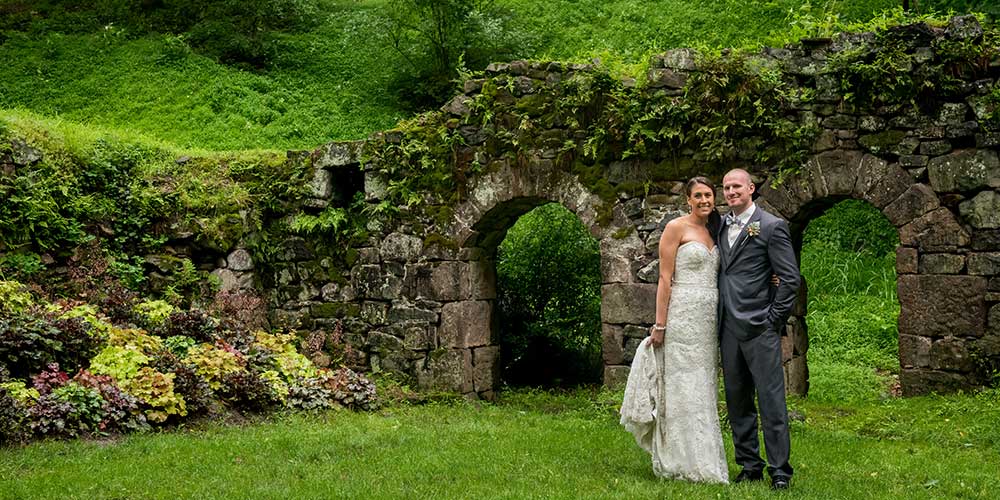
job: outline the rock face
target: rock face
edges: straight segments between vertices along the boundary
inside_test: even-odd
[[[722,163],[703,152],[649,142],[641,152],[630,149],[634,144],[613,143],[599,159],[588,155],[593,139],[586,125],[590,109],[560,115],[563,84],[594,70],[590,66],[520,61],[490,65],[484,78],[472,81],[440,111],[453,143],[445,160],[456,175],[454,191],[422,190],[392,218],[369,220],[368,238],[349,249],[352,257],[342,268],[324,262],[315,239],[291,238],[278,244],[273,266],[232,248],[217,273],[225,288],[253,287],[252,273],[275,288],[270,294],[274,319],[310,330],[341,322],[368,369],[394,372],[425,389],[463,392],[470,397],[491,398],[499,384],[499,347],[504,330],[496,316],[496,247],[519,216],[544,203],[559,202],[578,216],[600,244],[602,285],[601,334],[606,385],[623,384],[635,349],[654,320],[659,238],[666,222],[687,212],[683,184],[690,176],[706,174],[717,182],[727,167],[748,168],[759,187],[758,205],[788,220],[796,237],[823,208],[848,197],[869,202],[898,228],[901,244],[897,251],[901,380],[906,395],[959,389],[982,382],[980,359],[1000,363],[1000,358],[1000,178],[1000,127],[993,123],[986,93],[997,84],[997,69],[960,76],[968,80],[953,94],[923,106],[878,106],[844,98],[841,83],[828,66],[829,56],[844,50],[877,50],[874,34],[843,35],[827,46],[767,49],[755,61],[758,67],[775,69],[816,97],[810,102],[789,101],[782,111],[790,121],[815,127],[816,133],[798,170],[778,176],[774,166],[760,163],[756,154],[768,145],[759,137],[739,137]],[[362,151],[371,144],[407,150],[405,132],[388,131],[361,142],[326,144],[312,153],[311,178],[303,204],[317,211],[341,198],[363,200],[373,209],[390,199],[400,180],[393,177],[399,156],[374,157],[361,166]],[[643,96],[669,107],[697,77],[699,57],[688,48],[653,57]],[[804,286],[782,342],[784,371],[789,392],[805,394],[808,389],[806,290]],[[974,18],[957,18],[944,30],[909,29],[910,74],[923,74],[936,60],[934,37],[978,41],[983,32]],[[18,147],[17,163],[36,161],[30,150]]]

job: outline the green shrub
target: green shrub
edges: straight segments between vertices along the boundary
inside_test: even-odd
[[[0,281],[0,313],[7,315],[11,315],[24,313],[35,303],[29,289],[21,283],[14,281]]]
[[[213,390],[217,391],[223,389],[226,376],[242,370],[245,365],[241,355],[231,349],[217,347],[211,344],[204,343],[189,349],[185,361],[194,366],[197,374],[205,379]]]
[[[173,415],[183,417],[187,415],[186,404],[182,396],[175,393],[173,380],[176,376],[172,373],[160,373],[150,367],[142,367],[134,377],[122,384],[123,389],[128,393],[140,399],[143,403],[146,418],[151,422],[158,423],[164,423]]]
[[[22,427],[25,417],[25,413],[22,408],[23,404],[4,384],[0,384],[0,445],[5,445],[20,439],[23,431]]]
[[[139,314],[146,326],[153,328],[164,325],[168,319],[177,309],[169,303],[163,300],[146,300],[139,303],[135,306],[135,312]]]
[[[49,317],[28,314],[4,317],[0,317],[0,363],[5,367],[12,377],[25,379],[29,376],[40,372],[51,363],[58,363],[70,370],[86,367],[89,360],[97,351],[103,340],[101,336],[91,334],[92,327],[81,318],[53,319]]]
[[[90,371],[96,374],[107,375],[111,377],[120,384],[124,384],[136,377],[142,368],[150,362],[150,358],[138,350],[132,347],[110,345],[103,348],[90,362]]]

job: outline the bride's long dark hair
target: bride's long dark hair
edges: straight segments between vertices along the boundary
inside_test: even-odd
[[[713,241],[717,240],[718,232],[721,226],[721,216],[716,208],[713,208],[708,218],[707,228]],[[714,196],[715,192],[716,192],[714,184],[707,178],[703,176],[696,176],[688,180],[685,186],[686,196],[690,197],[694,187],[699,184],[706,186],[712,190]]]

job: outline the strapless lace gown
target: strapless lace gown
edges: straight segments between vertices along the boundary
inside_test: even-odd
[[[728,483],[728,472],[717,409],[718,387],[718,337],[716,325],[718,295],[717,274],[720,259],[718,247],[710,250],[699,242],[692,241],[681,245],[677,251],[674,276],[663,345],[659,348],[650,348],[648,337],[637,349],[628,379],[621,411],[621,424],[634,435],[639,445],[651,454],[654,473],[660,477],[702,482]]]

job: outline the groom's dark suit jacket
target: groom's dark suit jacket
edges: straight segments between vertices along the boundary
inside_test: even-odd
[[[758,205],[747,224],[743,227],[734,245],[730,248],[728,244],[728,227],[723,223],[718,239],[719,245],[724,245],[719,277],[719,309],[721,324],[720,335],[730,334],[741,340],[745,340],[756,337],[768,329],[773,329],[780,334],[794,304],[800,280],[787,222],[766,212]],[[748,230],[755,222],[759,222],[759,234],[750,237]],[[772,273],[779,277],[780,283],[776,288],[771,282]]]

